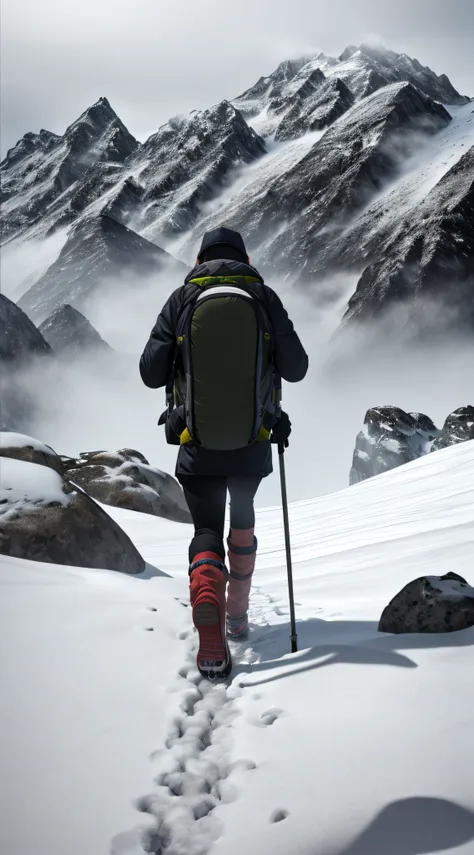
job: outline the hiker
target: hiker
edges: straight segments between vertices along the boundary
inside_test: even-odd
[[[309,359],[279,298],[251,265],[241,234],[223,226],[204,234],[196,264],[180,287],[170,296],[159,315],[139,362],[142,381],[150,388],[166,387],[168,408],[160,419],[169,443],[179,445],[176,470],[196,529],[189,550],[190,594],[194,623],[199,635],[198,668],[205,677],[228,676],[232,666],[227,640],[247,637],[249,596],[256,555],[254,498],[262,479],[272,472],[271,442],[287,445],[292,423],[280,407],[280,379],[295,383],[305,378]],[[230,532],[227,540],[229,573],[225,564],[224,532],[227,491],[230,495]]]

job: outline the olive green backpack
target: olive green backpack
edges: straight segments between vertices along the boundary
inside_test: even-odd
[[[180,436],[180,444],[191,442],[206,449],[219,450],[237,450],[258,441],[269,439],[271,429],[279,415],[279,384],[273,363],[273,334],[263,302],[247,285],[260,281],[251,277],[206,277],[203,283],[189,282],[190,293],[185,301],[178,321],[173,396],[173,405],[184,407],[184,419],[186,426]]]

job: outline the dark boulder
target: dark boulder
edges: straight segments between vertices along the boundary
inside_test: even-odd
[[[411,582],[402,589],[384,610],[378,628],[380,632],[399,634],[404,633],[441,633],[457,631],[474,626],[474,588],[470,587],[464,578],[454,573],[449,573],[441,577],[422,577]]]
[[[133,575],[141,573],[145,567],[145,562],[125,532],[107,515],[103,509],[84,492],[65,480],[54,470],[46,466],[20,460],[4,458],[2,464],[2,482],[0,488],[0,553],[11,557],[80,567],[109,569]]]
[[[432,451],[439,450],[465,441],[474,440],[474,406],[468,405],[457,409],[447,417],[442,430],[432,446]]]
[[[149,465],[145,457],[132,449],[123,449],[117,452],[101,451],[82,453],[79,459],[62,459],[68,478],[95,499],[105,504],[128,509],[161,517],[181,523],[191,523],[191,517],[180,485],[172,476]]]
[[[416,459],[420,454],[418,447],[422,437],[417,431],[417,423],[413,416],[396,407],[385,406],[372,408],[367,411],[364,421],[364,427],[357,437],[352,466],[350,473],[350,484],[352,485]]]
[[[50,447],[29,436],[9,431],[2,431],[0,434],[0,457],[11,458],[49,467],[56,471],[59,475],[63,476],[64,472],[64,467],[60,456]]]

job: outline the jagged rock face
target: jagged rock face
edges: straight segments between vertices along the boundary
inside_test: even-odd
[[[357,435],[350,476],[351,485],[416,459],[427,454],[465,441],[474,440],[474,406],[468,405],[457,409],[447,417],[442,430],[438,429],[430,417],[422,413],[407,413],[399,408],[389,406],[372,408],[367,411],[362,431]]]
[[[49,467],[30,462],[4,458],[2,465],[2,483],[0,487],[0,554],[30,560],[93,568],[102,568],[137,575],[145,569],[145,562],[127,535],[105,512],[95,501]]]
[[[22,363],[34,357],[52,354],[52,349],[43,336],[23,310],[6,297],[0,293],[0,327],[2,331],[0,338],[0,362],[5,363]]]
[[[322,54],[310,59],[302,59],[289,63],[283,63],[270,75],[261,79],[252,87],[232,102],[248,118],[264,115],[259,130],[263,137],[278,133],[278,121],[274,120],[278,113],[291,109],[293,98],[298,98],[301,85],[306,81],[315,80],[319,74],[321,79],[328,78],[344,83],[344,91],[349,91],[353,99],[359,100],[390,84],[408,81],[431,98],[442,103],[456,105],[465,103],[470,99],[459,94],[445,75],[438,76],[430,69],[421,65],[416,59],[384,49],[361,45],[361,47],[349,46],[338,59]],[[279,139],[289,139],[287,135]]]
[[[364,97],[382,86],[401,81],[408,81],[430,97],[445,104],[462,104],[469,100],[466,96],[460,95],[444,74],[439,76],[429,68],[421,65],[418,60],[411,58],[404,53],[400,54],[390,50],[363,45],[359,47],[350,47],[345,50],[336,63],[328,57],[328,61],[334,71],[349,87],[356,97]]]
[[[299,62],[279,67],[275,73],[268,78],[263,78],[249,91],[234,101],[235,106],[242,107],[243,114],[249,117],[255,116],[260,112],[265,115],[258,121],[258,132],[264,137],[273,137],[277,141],[295,139],[310,131],[320,130],[331,124],[354,103],[354,96],[344,82],[335,77],[328,80],[319,68],[308,62],[298,69]]]
[[[322,74],[322,80],[315,86],[310,79],[303,85],[294,98],[292,106],[288,109],[275,134],[275,141],[281,141],[298,138],[311,131],[321,130],[330,125],[353,105],[354,97],[344,82],[337,78],[326,80]]]
[[[173,477],[150,466],[145,457],[132,449],[122,449],[117,452],[98,451],[81,454],[80,460],[61,458],[68,478],[83,489],[95,499],[103,503],[165,518],[177,522],[188,523],[192,522],[181,487]]]
[[[262,77],[250,88],[232,102],[245,118],[251,118],[262,112],[270,102],[279,100],[288,83],[293,80],[300,70],[307,65],[308,59],[302,58],[282,62],[272,74],[266,77]]]
[[[20,298],[19,304],[36,322],[41,322],[66,303],[72,303],[79,309],[87,311],[87,307],[97,296],[100,291],[113,290],[119,280],[122,292],[125,287],[136,288],[141,280],[169,268],[173,274],[184,275],[186,268],[161,249],[109,217],[103,215],[90,220],[82,220],[71,232],[57,260],[34,285]]]
[[[474,326],[474,145],[444,176],[424,200],[410,211],[410,216],[403,219],[385,242],[379,232],[378,249],[381,259],[365,268],[351,299],[345,317],[346,322],[367,321],[395,307],[398,313],[393,320],[395,328],[404,328],[405,335],[445,331],[451,328],[472,330]]]
[[[55,312],[40,325],[39,329],[45,339],[53,348],[56,353],[64,352],[71,356],[94,350],[94,351],[111,352],[112,348],[104,341],[96,330],[82,314],[69,304],[63,304]]]
[[[266,189],[253,198],[245,190],[236,197],[227,212],[227,223],[246,232],[250,249],[258,249],[259,261],[297,277],[302,281],[308,281],[329,262],[325,257],[329,240],[334,244],[347,227],[352,216],[360,210],[396,176],[401,159],[411,153],[419,142],[418,135],[429,135],[448,125],[451,117],[443,107],[422,94],[411,85],[406,83],[388,86],[356,104],[334,123],[296,166],[284,175],[268,183]]]
[[[69,127],[62,137],[43,130],[39,135],[27,134],[8,153],[1,165],[2,183],[2,240],[25,232],[40,221],[43,234],[61,225],[71,222],[90,202],[116,182],[120,173],[118,168],[139,146],[105,98],[101,98]]]
[[[469,405],[464,407],[460,407],[448,416],[444,424],[442,431],[433,444],[432,451],[436,451],[465,441],[474,440],[474,406]]]
[[[384,610],[380,620],[378,631],[397,634],[406,633],[442,633],[462,630],[474,626],[474,588],[470,587],[466,580],[452,571],[440,577],[432,576],[422,577],[411,582],[402,589]]]
[[[130,226],[151,239],[176,236],[192,226],[198,217],[202,204],[212,199],[231,177],[233,170],[239,165],[251,163],[265,153],[265,143],[246,123],[242,115],[229,102],[225,101],[211,109],[193,113],[187,118],[178,117],[171,120],[147,140],[137,156],[129,165],[141,190],[140,210],[130,219]]]
[[[53,350],[27,315],[14,303],[0,293],[0,430],[27,430],[35,411],[35,404],[23,380],[23,372],[29,367],[35,366],[38,360],[53,356]]]
[[[417,434],[417,423],[413,417],[399,408],[387,406],[368,409],[366,414],[362,431],[357,435],[352,467],[350,473],[350,484],[352,485],[416,459],[419,455],[419,446],[423,438],[421,432]]]

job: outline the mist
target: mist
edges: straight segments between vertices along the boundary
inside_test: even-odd
[[[474,373],[474,346],[453,335],[432,347],[429,341],[386,339],[383,325],[370,337],[365,327],[358,326],[356,336],[334,336],[357,282],[357,275],[342,275],[325,282],[324,297],[317,288],[299,287],[277,280],[270,283],[280,295],[310,357],[310,369],[303,383],[283,385],[283,406],[289,413],[293,427],[287,458],[288,493],[291,501],[302,500],[347,487],[356,435],[361,429],[366,411],[372,406],[393,405],[408,411],[426,412],[441,428],[447,415],[458,407],[472,402],[472,377]],[[163,429],[157,426],[157,419],[165,407],[164,390],[149,390],[142,384],[138,369],[139,358],[157,316],[169,294],[181,284],[165,272],[155,279],[130,283],[124,288],[116,281],[113,299],[108,288],[96,297],[85,314],[116,353],[103,355],[95,353],[72,359],[61,355],[23,373],[20,383],[36,403],[33,434],[62,454],[74,456],[84,451],[130,447],[141,451],[154,466],[174,474],[177,448],[166,445]],[[280,503],[276,448],[274,454],[275,473],[263,482],[256,499],[259,507]]]

